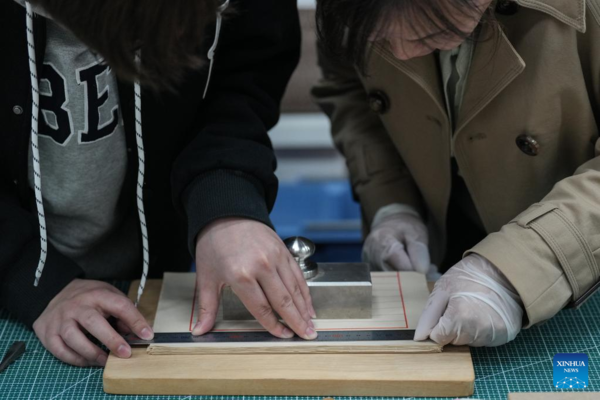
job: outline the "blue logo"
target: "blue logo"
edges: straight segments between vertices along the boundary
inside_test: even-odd
[[[588,358],[587,354],[579,353],[557,353],[553,359],[553,387],[561,389],[586,389],[588,386]]]

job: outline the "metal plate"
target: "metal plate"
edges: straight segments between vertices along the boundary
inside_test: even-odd
[[[201,336],[193,336],[190,332],[172,333],[155,333],[153,340],[143,340],[134,335],[128,335],[124,336],[125,340],[131,345],[140,346],[153,344],[180,343],[211,343],[234,342],[302,342],[306,340],[296,336],[290,339],[282,339],[275,337],[267,332],[262,331],[260,332],[210,332]],[[367,341],[384,341],[407,340],[413,340],[415,331],[413,330],[372,330],[368,331],[323,331],[319,332],[319,336],[313,341],[322,342]]]
[[[314,308],[319,319],[368,319],[372,317],[372,283],[369,265],[364,263],[318,263],[318,274],[314,277],[307,280]],[[223,318],[227,320],[253,320],[254,318],[241,301],[233,292],[230,287],[224,287],[222,298]]]

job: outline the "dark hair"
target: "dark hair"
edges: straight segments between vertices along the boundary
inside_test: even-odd
[[[368,55],[367,49],[370,37],[386,30],[395,17],[402,15],[409,21],[409,28],[416,32],[413,21],[420,16],[434,32],[449,33],[468,39],[470,34],[460,30],[453,21],[446,16],[445,9],[453,8],[467,15],[478,10],[476,3],[472,0],[317,0],[316,23],[320,46],[326,51],[356,65],[362,72],[366,72],[366,66]],[[482,22],[493,21],[493,13],[488,9],[482,18]],[[421,41],[426,44],[429,37],[421,37]]]
[[[187,70],[200,67],[205,56],[199,50],[203,44],[206,28],[215,21],[217,8],[223,0],[155,0],[151,1],[125,0],[30,0],[40,6],[54,19],[71,31],[92,50],[100,54],[120,78],[131,80],[139,79],[142,84],[158,89],[171,88],[180,81]],[[138,66],[135,60],[135,54],[138,48],[141,52],[141,62]]]

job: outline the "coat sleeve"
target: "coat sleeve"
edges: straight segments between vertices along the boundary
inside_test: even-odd
[[[5,307],[20,320],[30,327],[53,298],[70,282],[74,279],[83,276],[83,271],[75,262],[58,252],[52,245],[48,243],[48,254],[44,272],[38,286],[34,287],[34,280],[40,253],[40,240],[39,227],[36,213],[29,212],[22,208],[19,203],[15,186],[0,180],[0,306]]]
[[[206,225],[215,220],[226,217],[242,217],[260,221],[270,226],[269,213],[274,204],[278,183],[274,173],[276,161],[267,132],[278,121],[280,102],[289,79],[298,62],[300,53],[300,28],[297,8],[295,0],[279,0],[241,1],[232,0],[230,7],[232,11],[224,20],[207,97],[202,103],[194,136],[175,163],[172,176],[174,203],[188,218],[188,244],[191,254],[195,253],[195,238]],[[196,94],[202,97],[203,85]]]
[[[312,90],[313,96],[318,104],[331,120],[331,131],[336,147],[345,157],[355,197],[360,201],[367,231],[378,210],[387,205],[397,203],[413,207],[423,215],[423,206],[419,190],[396,148],[387,133],[378,115],[370,109],[367,95],[356,70],[351,66],[338,60],[319,45],[319,63],[322,73],[322,78]]]
[[[571,301],[577,300],[600,280],[600,131],[593,149],[593,158],[579,167],[572,176],[558,182],[546,197],[526,210],[499,231],[490,235],[467,253],[477,253],[488,259],[500,269],[516,288],[523,301],[528,321],[523,321],[526,328],[550,318]],[[588,20],[587,40],[591,63],[589,71],[593,71],[591,85],[596,92],[590,94],[596,105],[600,105],[600,53],[597,47],[597,41],[600,37],[600,8],[596,10],[596,20]]]

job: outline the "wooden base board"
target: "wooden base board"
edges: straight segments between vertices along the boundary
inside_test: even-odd
[[[268,355],[148,355],[145,348],[134,348],[131,359],[120,359],[110,354],[103,376],[105,392],[114,394],[213,395],[277,395],[320,396],[391,396],[454,397],[472,395],[474,388],[474,371],[469,348],[448,346],[443,353],[427,354],[328,354]],[[160,290],[161,281],[148,281],[142,302],[144,306],[140,308],[151,321],[158,299],[156,295]],[[129,296],[134,295],[137,286],[134,282]]]

